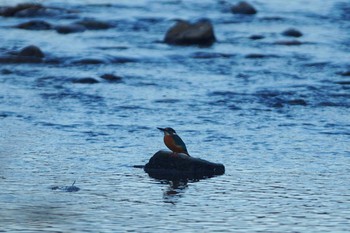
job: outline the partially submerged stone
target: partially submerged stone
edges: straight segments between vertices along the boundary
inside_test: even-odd
[[[290,37],[300,37],[304,35],[298,30],[293,28],[290,28],[282,32],[282,35]]]
[[[42,20],[30,20],[32,21],[25,22],[18,25],[16,27],[21,29],[30,30],[50,30],[52,28],[51,24],[48,23]]]
[[[39,47],[32,45],[25,47],[19,51],[11,51],[7,53],[9,54],[4,55],[0,55],[0,63],[38,63],[43,62],[43,58],[46,56],[44,54]]]
[[[257,10],[250,4],[246,2],[242,1],[237,4],[231,7],[231,12],[235,14],[245,14],[249,15],[256,14],[257,12]]]
[[[209,45],[213,44],[216,40],[214,32],[213,26],[210,21],[206,20],[199,21],[195,23],[191,23],[183,20],[179,20],[176,24],[169,29],[166,34],[164,39],[165,43],[171,44],[182,45]]]
[[[18,55],[23,56],[29,56],[33,57],[42,58],[45,56],[44,54],[39,47],[32,45],[25,47],[21,50],[20,51]]]
[[[224,174],[225,168],[223,164],[214,163],[201,159],[188,156],[184,154],[175,154],[169,151],[165,151],[161,150],[152,156],[149,161],[144,168],[145,172],[149,174],[149,176],[159,179],[197,179],[211,177]]]

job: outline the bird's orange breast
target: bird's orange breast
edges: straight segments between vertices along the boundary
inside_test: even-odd
[[[167,147],[174,152],[181,153],[185,152],[185,151],[180,145],[176,145],[175,141],[174,140],[171,135],[167,135],[165,136],[164,137],[164,142]]]

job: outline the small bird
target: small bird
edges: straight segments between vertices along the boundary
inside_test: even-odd
[[[167,128],[157,128],[160,130],[164,132],[164,142],[167,147],[172,151],[175,153],[183,153],[189,156],[190,156],[188,152],[185,144],[182,139],[178,136],[175,130],[169,127]]]

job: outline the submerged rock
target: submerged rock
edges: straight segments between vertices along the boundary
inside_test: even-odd
[[[42,58],[45,56],[44,54],[39,47],[32,45],[26,47],[21,50],[20,51],[18,55],[23,56],[29,56],[33,57]]]
[[[101,78],[110,82],[118,82],[122,81],[122,77],[111,74],[104,74],[100,76]]]
[[[51,24],[48,23],[42,20],[33,20],[17,25],[16,28],[18,28],[28,30],[50,30],[52,28]]]
[[[348,71],[346,71],[338,73],[339,75],[344,76],[350,76],[350,70]]]
[[[109,29],[111,26],[108,22],[100,21],[92,19],[83,19],[85,20],[81,20],[74,23],[82,26],[89,30],[100,30]]]
[[[288,29],[283,32],[282,31],[282,35],[290,37],[300,37],[304,35],[298,30],[293,28],[289,28],[291,29]]]
[[[75,79],[72,81],[73,83],[84,84],[92,84],[99,83],[99,81],[97,81],[97,80],[93,78],[87,77],[88,78],[83,78]]]
[[[32,3],[23,3],[12,7],[2,7],[0,10],[0,15],[6,17],[12,17],[16,15],[16,14],[29,9],[35,10],[34,9],[38,10],[44,7],[40,4]]]
[[[58,15],[62,13],[63,12],[69,12],[65,10],[60,8],[58,8],[46,7],[40,4],[34,3],[22,3],[12,7],[4,7],[0,8],[0,16],[9,17],[28,17],[47,16]]]
[[[251,35],[249,38],[252,40],[258,40],[266,38],[262,35]]]
[[[206,20],[199,21],[193,24],[184,20],[180,20],[173,26],[168,30],[166,34],[164,39],[165,43],[171,44],[182,45],[209,45],[213,44],[216,40],[214,33],[213,26],[210,21]]]
[[[6,75],[12,74],[15,73],[11,70],[7,69],[2,69],[0,72],[1,74]]]
[[[197,179],[210,177],[224,174],[225,168],[223,164],[219,164],[210,162],[205,160],[188,156],[184,154],[174,154],[169,151],[163,151],[161,150],[152,156],[149,161],[144,168],[145,172],[149,174],[151,177],[159,179]]]
[[[277,41],[273,44],[280,45],[293,46],[297,46],[302,44],[303,43],[297,40],[280,40],[282,41]]]
[[[237,4],[231,7],[231,12],[235,14],[246,14],[250,15],[258,13],[257,12],[257,10],[250,4],[244,1],[242,1]]]
[[[8,55],[0,56],[0,63],[38,63],[42,62],[45,55],[44,54],[41,50],[41,49],[36,46],[32,45],[25,47],[18,52],[18,51],[9,52]]]
[[[74,33],[83,32],[87,29],[83,26],[78,24],[70,24],[66,25],[59,25],[55,27],[55,29],[58,33],[63,34],[67,34]]]

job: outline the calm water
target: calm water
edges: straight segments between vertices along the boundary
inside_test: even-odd
[[[38,18],[53,24],[67,24],[85,18],[92,18],[112,23],[113,27],[107,30],[89,31],[64,35],[53,31],[29,31],[11,27],[31,19],[25,18],[0,18],[0,54],[20,49],[31,44],[38,45],[53,62],[38,64],[0,64],[0,232],[167,232],[172,231],[195,232],[348,232],[350,228],[350,77],[338,74],[350,70],[350,3],[346,0],[325,1],[321,0],[304,1],[298,0],[283,4],[278,0],[259,0],[251,1],[259,12],[253,17],[235,16],[228,11],[228,3],[222,1],[117,1],[37,1],[45,5],[74,10],[72,14]],[[174,127],[186,143],[192,156],[224,164],[227,169],[225,175],[195,182],[179,183],[152,179],[141,169],[135,169],[133,165],[145,164],[156,151],[163,148],[162,135],[155,127]],[[177,18],[192,20],[205,17],[212,20],[218,42],[209,48],[169,46],[161,42],[167,30]],[[280,33],[291,26],[303,32],[300,46],[276,45],[276,41],[291,40]],[[70,186],[74,180],[81,191],[72,193],[51,189],[53,185]],[[108,72],[122,77],[122,82],[110,83],[98,77]],[[76,84],[72,79],[93,77],[100,82],[96,84]],[[76,62],[86,58],[101,59],[101,64],[80,65]],[[266,36],[261,41],[248,39],[255,34]],[[262,58],[252,59],[245,56],[260,53]],[[12,5],[19,1],[2,1],[2,5]]]

